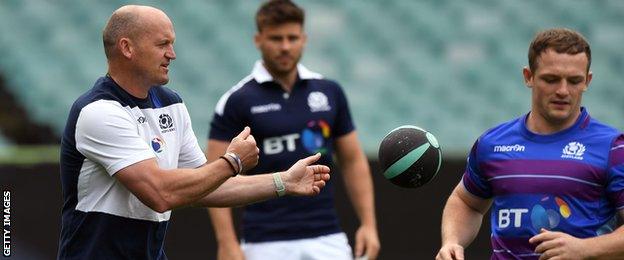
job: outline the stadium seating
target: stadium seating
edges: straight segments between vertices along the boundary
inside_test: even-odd
[[[624,129],[623,91],[624,51],[621,45],[624,40],[624,4],[620,1],[524,1],[504,0],[450,1],[414,1],[402,0],[380,1],[309,1],[300,1],[307,11],[307,31],[310,36],[303,62],[310,68],[340,82],[348,95],[354,117],[366,150],[371,155],[376,154],[376,148],[384,134],[398,125],[413,124],[427,128],[437,135],[445,151],[463,155],[480,133],[493,125],[525,113],[530,105],[530,92],[522,82],[521,69],[525,65],[528,44],[535,32],[543,28],[561,26],[577,29],[587,36],[593,47],[593,68],[595,79],[584,101],[595,118]],[[105,74],[106,65],[101,42],[101,31],[111,12],[127,1],[82,1],[7,0],[0,2],[0,56],[0,69],[7,77],[8,85],[36,119],[51,125],[61,133],[72,101],[90,87],[96,78]],[[242,0],[230,1],[202,1],[182,0],[166,2],[138,1],[163,8],[173,20],[177,36],[176,45],[177,59],[172,66],[170,86],[181,94],[189,107],[197,136],[203,144],[215,104],[221,94],[250,72],[253,63],[259,56],[252,42],[255,27],[253,17],[259,2]]]
[[[0,147],[5,147],[12,143],[9,140],[8,141],[4,135],[0,134]]]

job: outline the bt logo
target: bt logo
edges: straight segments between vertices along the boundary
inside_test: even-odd
[[[522,219],[522,214],[530,212],[529,211],[529,210],[525,208],[515,208],[513,209],[500,209],[498,213],[498,227],[501,228],[505,228],[509,227],[512,222],[512,217],[513,219],[513,226],[516,227],[521,227]]]
[[[308,153],[313,154],[318,152],[322,154],[327,153],[327,143],[331,135],[331,129],[329,124],[323,120],[312,120],[307,123],[305,128],[299,133],[294,133],[275,137],[265,138],[263,142],[264,149],[263,147],[264,154],[269,155],[278,154],[285,151],[292,152],[296,150],[298,145],[302,145],[303,147]]]
[[[300,136],[297,132],[293,134],[290,134],[282,136],[267,138],[264,141],[264,154],[269,155],[278,154],[284,151],[284,147],[285,149],[290,152],[294,151],[296,148],[296,140],[300,138]]]
[[[522,226],[524,224],[526,228],[532,226],[537,233],[541,228],[552,229],[557,228],[562,221],[569,221],[569,219],[574,217],[572,207],[563,198],[556,196],[544,196],[531,207],[527,208],[520,208],[500,209],[498,212],[498,227],[502,229],[512,226],[517,228]],[[523,223],[523,219],[528,223]]]

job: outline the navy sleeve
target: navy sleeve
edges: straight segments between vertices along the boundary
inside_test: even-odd
[[[334,126],[332,130],[336,137],[339,137],[349,133],[356,129],[353,123],[349,107],[347,99],[341,87],[336,83],[336,97],[337,115],[336,120]]]
[[[221,99],[218,104],[210,124],[210,128],[208,138],[223,141],[229,141],[242,131],[245,126],[244,106],[241,99],[232,96],[227,92]]]

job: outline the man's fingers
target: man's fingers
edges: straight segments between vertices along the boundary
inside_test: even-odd
[[[241,140],[245,140],[250,134],[250,128],[246,126],[235,138],[239,138]]]
[[[441,250],[438,255],[439,257],[435,259],[444,260],[452,260],[451,252],[445,250]]]
[[[550,260],[560,258],[558,257],[557,256],[557,251],[556,253],[554,249],[550,249],[552,250],[548,250],[541,254],[539,258],[541,260]],[[556,257],[558,258],[555,258]]]
[[[306,166],[310,169],[311,169],[313,174],[314,180],[315,181],[323,180],[324,181],[329,181],[330,177],[329,171],[330,173],[330,168],[324,165],[312,165],[310,166]]]
[[[375,238],[370,238],[367,242],[366,250],[365,255],[366,255],[370,258],[368,259],[377,259],[379,253],[380,247],[379,243],[377,239],[373,240]]]
[[[364,253],[364,243],[362,240],[361,236],[356,236],[355,251],[355,256],[358,257],[362,256]]]
[[[448,251],[445,251],[447,250],[439,252],[439,258],[436,259],[447,260],[461,259],[463,260],[463,258],[460,258],[454,257],[455,253],[452,249]]]
[[[323,188],[326,184],[326,182],[322,180],[318,181],[316,181],[313,183],[313,187],[318,188]]]
[[[453,259],[462,260],[464,260],[464,253],[463,248],[455,247],[452,249],[454,257]]]
[[[454,245],[447,245],[442,247],[438,253],[438,254],[435,259],[464,260],[464,250],[462,246],[456,244]]]
[[[534,236],[529,239],[529,242],[533,244],[537,244],[543,242],[547,240],[551,240],[555,238],[557,236],[555,232],[553,232],[542,229],[540,234]]]
[[[322,165],[309,165],[311,166],[307,166],[313,171],[314,174],[318,174],[325,175],[329,173],[330,172],[330,168],[328,166]]]
[[[555,247],[556,246],[556,242],[553,240],[546,240],[548,241],[544,241],[541,243],[535,248],[534,252],[539,253],[543,253]]]
[[[256,143],[255,137],[254,139],[253,135],[249,134],[251,135],[248,135],[247,140],[252,142],[254,146],[258,145]]]
[[[374,243],[373,238],[372,238],[370,233],[362,233],[367,235],[363,236],[362,237],[362,242],[363,248],[360,256],[364,257],[364,259],[376,259],[378,252],[378,246]]]
[[[538,244],[544,241],[545,239],[544,235],[540,234],[534,236],[529,239],[529,243],[534,244]]]
[[[315,183],[317,181],[327,181],[329,180],[329,176],[331,175],[328,174],[314,174],[314,179]]]

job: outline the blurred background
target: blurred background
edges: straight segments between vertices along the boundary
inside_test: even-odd
[[[440,244],[439,225],[442,208],[448,195],[460,179],[468,149],[477,137],[488,128],[528,112],[530,103],[530,90],[524,86],[521,71],[527,63],[528,45],[537,31],[552,27],[568,27],[584,33],[592,47],[592,68],[594,79],[583,101],[593,117],[623,130],[624,69],[624,1],[614,0],[579,1],[565,0],[538,1],[494,0],[455,1],[449,0],[407,0],[361,1],[300,0],[296,2],[306,10],[306,29],[309,39],[302,63],[309,68],[341,83],[348,97],[357,128],[374,172],[379,230],[382,244],[381,259],[432,259]],[[250,72],[259,55],[252,41],[255,31],[254,14],[262,1],[241,0],[115,1],[75,0],[0,0],[0,188],[11,191],[12,215],[12,257],[19,259],[49,259],[55,257],[59,232],[61,201],[58,160],[58,146],[70,106],[79,95],[89,89],[97,78],[106,74],[106,63],[100,34],[112,11],[125,4],[148,4],[164,10],[173,21],[176,32],[176,59],[171,66],[169,87],[179,92],[189,109],[200,145],[204,146],[212,113],[219,97]],[[433,182],[418,190],[407,190],[393,186],[383,179],[376,159],[379,142],[389,130],[404,124],[421,126],[436,135],[443,149],[444,163],[440,173]],[[214,259],[215,244],[207,213],[202,209],[183,209],[174,213],[166,242],[168,256],[173,259]],[[337,204],[342,224],[351,239],[358,223],[342,189],[338,188]],[[489,225],[486,221],[478,238],[467,250],[469,258],[482,259],[489,257]],[[338,173],[333,181],[342,182]]]

